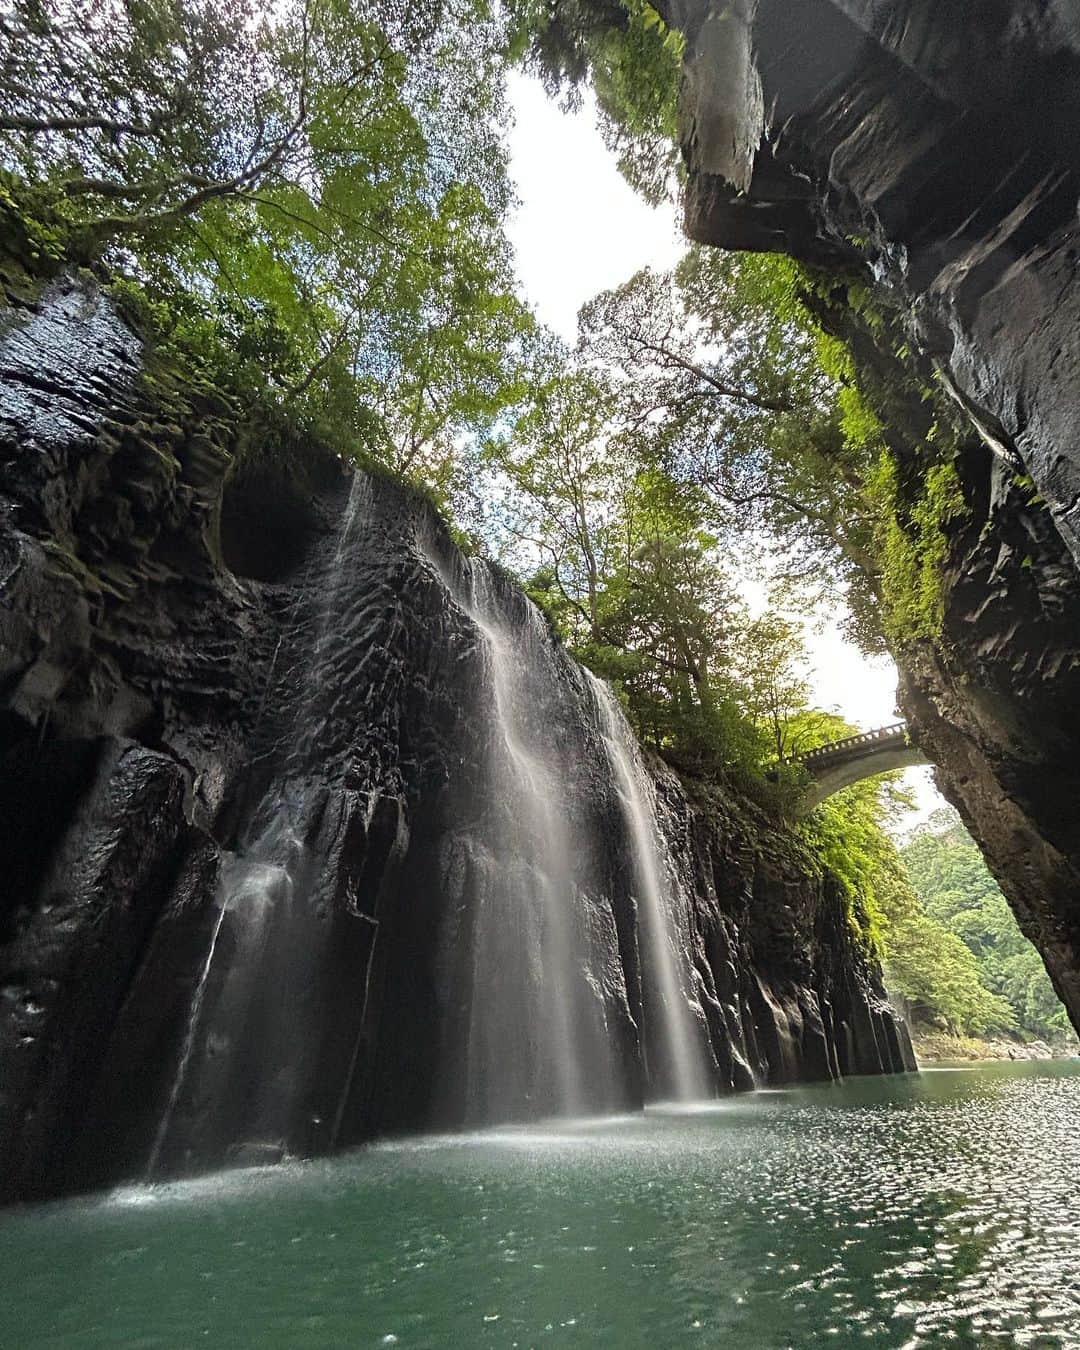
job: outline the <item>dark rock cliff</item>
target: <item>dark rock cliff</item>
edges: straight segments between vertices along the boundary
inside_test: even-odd
[[[1080,372],[1077,204],[1080,187],[1080,20],[1065,0],[740,0],[734,6],[672,0],[661,9],[689,35],[682,124],[688,169],[687,226],[692,237],[721,247],[786,252],[813,264],[860,276],[905,327],[913,347],[936,368],[973,427],[973,443],[959,461],[969,522],[953,531],[945,574],[946,620],[940,639],[898,652],[902,704],[920,744],[937,763],[939,785],[963,814],[1047,966],[1075,1024],[1080,1027],[1080,768],[1077,666],[1080,649]]]
[[[972,444],[963,458],[962,484],[968,513],[953,529],[944,574],[945,624],[939,641],[919,643],[900,654],[900,701],[917,740],[938,767],[937,780],[963,816],[1009,898],[1021,928],[1041,952],[1058,993],[1075,1023],[1080,1015],[1080,833],[1077,828],[1080,771],[1080,575],[1048,511],[1031,501],[1034,489],[980,444]]]
[[[463,560],[431,509],[390,483],[350,472],[314,451],[289,455],[226,399],[148,350],[91,282],[59,279],[41,297],[5,311],[0,338],[0,1174],[7,1199],[350,1144],[383,1132],[542,1113],[557,1101],[553,1067],[538,1030],[554,986],[583,1062],[582,1106],[597,1110],[638,1103],[666,1087],[655,1029],[656,986],[644,945],[625,815],[598,726],[597,694],[518,591],[482,564]],[[651,790],[667,844],[687,1007],[714,1090],[913,1066],[909,1045],[851,928],[837,884],[751,807],[717,791],[692,798],[669,771],[655,766]],[[546,841],[491,786],[492,753],[510,748],[505,680],[529,681],[513,735],[533,734],[554,766],[579,955],[553,983],[549,933],[533,931],[527,878]],[[491,678],[497,641],[509,672],[501,686]]]

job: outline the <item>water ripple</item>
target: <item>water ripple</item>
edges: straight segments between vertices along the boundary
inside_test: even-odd
[[[1003,1067],[754,1095],[703,1112],[661,1111],[603,1121],[575,1121],[381,1146],[352,1155],[13,1211],[0,1219],[0,1260],[7,1263],[0,1346],[175,1347],[501,1346],[726,1347],[883,1346],[921,1350],[942,1346],[1080,1347],[1080,1218],[1074,1193],[1080,1170],[1080,1065]]]

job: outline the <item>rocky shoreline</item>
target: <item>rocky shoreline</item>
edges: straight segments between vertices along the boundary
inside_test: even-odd
[[[920,1066],[949,1061],[978,1062],[1071,1059],[1080,1054],[1080,1043],[1063,1041],[1052,1043],[1038,1039],[1026,1042],[1004,1039],[984,1039],[975,1037],[955,1036],[940,1032],[914,1032],[912,1038],[913,1047]]]

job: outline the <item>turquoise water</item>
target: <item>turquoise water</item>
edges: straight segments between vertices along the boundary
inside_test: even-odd
[[[922,1076],[755,1094],[697,1112],[670,1112],[380,1146],[337,1159],[243,1172],[10,1211],[0,1217],[0,1346],[17,1350],[45,1347],[485,1347],[542,1346],[687,1347],[1080,1345],[1080,1063],[927,1071]]]

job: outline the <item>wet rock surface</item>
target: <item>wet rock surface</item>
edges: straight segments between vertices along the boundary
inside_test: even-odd
[[[901,655],[900,699],[914,736],[936,764],[939,784],[962,814],[1009,899],[1021,928],[1042,953],[1052,980],[1075,1025],[1080,1017],[1080,839],[1075,808],[1080,796],[1080,577],[1047,509],[1032,503],[1033,491],[981,445],[973,444],[965,457],[962,478],[968,514],[952,531],[945,575],[945,626],[940,642],[922,642]]]
[[[6,1199],[336,1148],[383,1133],[542,1113],[556,1105],[544,1048],[526,1026],[483,1048],[475,1009],[512,1007],[542,993],[547,937],[505,922],[510,895],[526,896],[539,845],[507,833],[508,804],[491,791],[490,763],[506,742],[493,714],[490,640],[461,599],[466,578],[529,661],[529,728],[559,781],[573,871],[576,952],[563,988],[582,1044],[603,1048],[602,1073],[585,1057],[581,1106],[596,1110],[640,1103],[665,1085],[655,1029],[657,985],[642,935],[625,809],[604,748],[595,692],[511,584],[460,556],[430,508],[389,483],[354,475],[313,451],[289,469],[251,444],[260,435],[220,393],[183,376],[143,345],[91,282],[67,278],[6,317],[0,336],[0,757],[0,896],[0,1174]],[[651,769],[670,892],[681,897],[676,933],[680,989],[714,1090],[912,1067],[911,1050],[850,927],[837,886],[747,804],[717,790],[693,794],[658,764]],[[498,1096],[489,1068],[508,1064]]]
[[[784,252],[867,284],[884,308],[904,324],[913,347],[936,368],[973,426],[972,443],[959,465],[969,521],[952,533],[946,576],[946,620],[940,640],[896,653],[901,670],[901,703],[919,745],[937,763],[939,786],[965,817],[1027,934],[1039,948],[1075,1025],[1080,1026],[1080,859],[1076,807],[1080,795],[1077,663],[1080,656],[1080,417],[1076,222],[1080,179],[1080,35],[1074,7],[1054,0],[996,0],[973,7],[956,0],[749,0],[733,7],[674,0],[660,8],[689,35],[682,135],[689,172],[687,224],[692,237],[722,247]],[[721,8],[737,21],[718,25]]]

